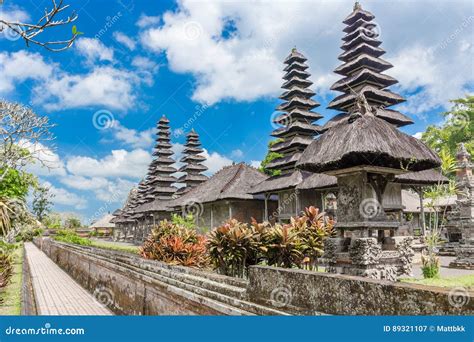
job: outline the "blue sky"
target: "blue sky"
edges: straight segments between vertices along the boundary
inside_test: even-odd
[[[171,120],[174,148],[178,154],[186,137],[182,133],[194,128],[199,133],[209,159],[210,174],[233,161],[244,161],[255,166],[264,157],[273,127],[270,119],[281,92],[283,60],[294,45],[306,55],[320,107],[315,109],[326,117],[317,123],[323,123],[337,112],[324,108],[336,94],[328,89],[338,77],[331,71],[340,63],[337,59],[343,27],[342,20],[352,11],[353,1],[178,1],[123,0],[119,1],[89,1],[67,0],[70,7],[78,12],[77,29],[83,33],[70,50],[58,53],[49,52],[36,46],[26,47],[23,41],[0,36],[0,97],[30,105],[37,113],[48,116],[55,124],[56,150],[47,152],[48,145],[36,149],[45,155],[53,169],[48,170],[38,165],[32,168],[55,194],[55,210],[63,212],[74,212],[88,222],[120,206],[129,190],[145,173],[150,159],[155,122],[164,114]],[[473,91],[473,43],[474,9],[471,1],[363,1],[362,6],[374,14],[386,54],[384,58],[395,66],[386,73],[398,79],[400,84],[392,88],[409,100],[397,107],[416,121],[413,125],[403,128],[406,133],[414,135],[425,130],[427,125],[443,121],[440,113],[449,108],[449,100]],[[7,2],[1,8],[0,16],[24,20],[38,18],[50,0]],[[67,27],[45,34],[43,39],[53,36],[69,37],[71,28]]]

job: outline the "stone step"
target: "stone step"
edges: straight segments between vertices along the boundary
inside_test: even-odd
[[[151,279],[170,286],[175,292],[180,290],[192,293],[202,299],[203,298],[215,301],[224,305],[223,311],[219,311],[225,314],[232,308],[243,314],[272,315],[287,315],[287,313],[249,302],[246,300],[246,292],[245,288],[219,283],[206,277],[201,277],[190,274],[186,272],[175,272],[173,266],[171,270],[157,262],[144,268],[140,258],[139,262],[133,258],[126,256],[123,258],[113,258],[116,265],[133,272],[137,277]],[[67,248],[77,250],[77,252],[87,254],[104,262],[111,262],[110,253],[102,253],[95,248],[62,244]],[[149,265],[150,261],[146,260]]]

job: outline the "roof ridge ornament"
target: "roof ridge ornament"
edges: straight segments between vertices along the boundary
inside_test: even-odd
[[[374,111],[375,109],[371,106],[369,104],[364,94],[365,93],[359,93],[356,98],[356,102],[350,115],[348,120],[350,124],[351,123],[364,115],[370,115],[374,116]]]
[[[356,1],[353,8],[354,11],[359,10],[361,10],[362,9],[361,4],[357,1]]]

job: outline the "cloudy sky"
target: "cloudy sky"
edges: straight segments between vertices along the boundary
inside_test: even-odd
[[[70,50],[54,54],[35,46],[27,47],[22,41],[7,33],[0,34],[0,97],[31,106],[37,113],[48,116],[55,123],[56,151],[44,153],[48,146],[37,147],[53,168],[49,170],[36,165],[33,170],[55,195],[56,210],[78,213],[85,221],[94,220],[104,212],[113,210],[120,206],[129,190],[145,174],[151,155],[155,122],[164,114],[171,120],[174,148],[179,155],[187,131],[193,128],[199,133],[208,158],[209,174],[234,161],[244,161],[255,166],[264,157],[272,128],[270,119],[281,92],[283,60],[294,45],[306,55],[320,107],[315,109],[326,117],[318,123],[323,123],[337,112],[325,109],[327,104],[336,94],[328,89],[338,77],[331,71],[337,66],[343,27],[342,20],[352,11],[353,1],[242,1],[165,1],[137,0],[103,1],[65,0],[78,14],[77,29],[83,33]],[[386,54],[384,58],[395,66],[386,72],[401,82],[393,89],[408,99],[397,107],[413,119],[415,124],[402,129],[415,136],[429,125],[442,122],[440,114],[449,107],[449,100],[472,92],[474,85],[473,64],[474,6],[471,1],[423,1],[362,1],[362,6],[374,14]],[[38,19],[51,1],[6,1],[0,8],[0,16],[24,21]],[[56,36],[69,37],[71,27],[51,32]]]

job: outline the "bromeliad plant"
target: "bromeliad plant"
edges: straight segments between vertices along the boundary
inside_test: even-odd
[[[208,246],[209,256],[214,267],[219,273],[230,276],[243,277],[247,275],[248,266],[257,264],[263,259],[262,255],[266,250],[262,242],[262,238],[268,228],[268,224],[258,224],[254,219],[250,226],[235,219],[231,219],[221,226],[215,229],[209,233]]]
[[[258,224],[254,219],[251,226],[233,219],[228,221],[222,226],[215,229],[209,234],[208,245],[210,259],[214,267],[219,273],[231,276],[246,277],[249,265],[266,264],[273,266],[291,268],[317,269],[317,259],[322,255],[324,240],[334,234],[334,223],[315,207],[308,207],[302,216],[292,218],[290,223],[283,225],[279,224],[271,225],[267,222]]]
[[[208,266],[208,260],[206,248],[206,237],[197,233],[196,229],[188,225],[184,225],[174,217],[172,221],[164,220],[159,222],[157,226],[153,228],[152,232],[147,238],[140,249],[140,253],[144,258],[162,261],[171,264],[202,268]]]

